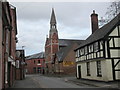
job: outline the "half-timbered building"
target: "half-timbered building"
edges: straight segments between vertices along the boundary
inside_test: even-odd
[[[92,31],[93,31],[91,35],[81,44],[80,45],[77,49],[75,49],[76,54],[77,72],[77,78],[89,79],[94,80],[105,81],[109,81],[120,80],[120,14],[119,14],[112,20],[107,24],[100,28],[98,28],[98,23],[97,14],[95,14],[95,10],[91,16]]]

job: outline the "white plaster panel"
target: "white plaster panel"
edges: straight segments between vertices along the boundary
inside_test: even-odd
[[[110,34],[109,36],[118,36],[118,31],[117,26]]]
[[[109,42],[110,47],[113,47],[113,40],[112,38]]]
[[[115,72],[116,76],[117,81],[119,79],[120,81],[120,71],[117,71]]]
[[[106,70],[107,74],[106,74],[108,78],[109,81],[113,80],[112,69],[112,64],[111,59],[107,59],[106,62]]]
[[[110,51],[111,55],[111,57],[120,57],[120,55],[118,55],[118,51],[119,53],[120,51],[119,49],[113,49],[115,50],[111,49]]]
[[[86,62],[82,63],[78,63],[77,66],[80,65],[81,65],[81,74],[82,78],[95,80],[106,81],[111,81],[112,79],[112,66],[110,58],[109,60],[101,60],[101,65],[102,77],[98,77],[97,74],[97,70],[96,61],[91,61],[90,64],[90,72],[91,76],[87,76],[87,71]]]
[[[120,61],[117,66],[116,65],[115,69],[120,69]],[[114,59],[114,64],[116,64],[120,59]]]
[[[116,38],[114,39],[115,43],[115,47],[120,47],[119,41],[120,43],[120,38]]]

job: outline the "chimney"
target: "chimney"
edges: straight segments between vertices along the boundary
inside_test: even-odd
[[[92,31],[92,35],[98,28],[98,14],[95,13],[95,10],[93,10],[93,13],[91,15],[91,23]]]

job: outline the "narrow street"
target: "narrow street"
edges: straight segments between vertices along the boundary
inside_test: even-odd
[[[77,85],[74,83],[72,83],[68,81],[64,78],[54,77],[49,77],[41,75],[27,75],[25,79],[26,80],[17,80],[12,88],[88,88],[86,87],[91,88],[89,86],[81,84],[82,85]]]
[[[25,79],[23,80],[16,80],[13,86],[13,87],[10,88],[40,88],[40,85],[32,79],[35,75],[27,75]]]

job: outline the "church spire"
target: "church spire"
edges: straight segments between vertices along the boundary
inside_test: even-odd
[[[49,36],[50,38],[54,35],[52,34],[56,34],[58,36],[57,26],[56,23],[56,19],[53,7],[52,10],[52,11],[50,23],[50,31]]]
[[[55,25],[56,23],[56,19],[53,7],[52,10],[52,11],[50,23],[51,25]]]

